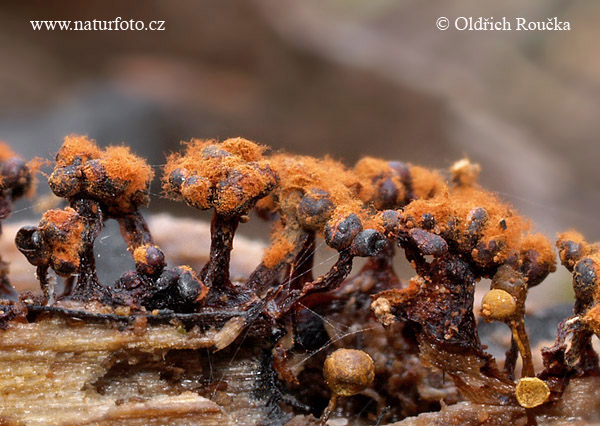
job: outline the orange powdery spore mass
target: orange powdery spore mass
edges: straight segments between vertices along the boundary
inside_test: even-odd
[[[295,247],[294,242],[290,241],[282,226],[275,230],[273,241],[269,247],[265,251],[263,258],[264,265],[268,268],[272,268],[284,261],[287,256],[292,253]]]
[[[556,268],[556,255],[552,244],[546,236],[540,233],[531,233],[526,235],[525,235],[520,244],[520,251],[523,253],[532,250],[538,252],[538,262],[547,265],[551,265],[550,271],[554,271]]]
[[[377,194],[376,181],[379,179],[391,179],[398,191],[397,201],[403,200],[406,196],[406,190],[400,176],[391,169],[389,162],[381,159],[370,157],[365,157],[357,162],[354,168],[354,172],[360,181],[361,185],[359,196],[363,202],[368,203],[375,201]]]
[[[457,186],[478,186],[477,179],[482,168],[477,164],[471,163],[468,158],[463,158],[452,165],[450,169],[452,183]]]
[[[133,251],[133,257],[136,264],[141,263],[145,263],[146,261],[146,255],[148,248],[152,246],[150,244],[146,244],[138,247]]]
[[[16,156],[16,155],[13,150],[9,147],[9,145],[2,141],[0,141],[0,161],[5,161],[11,158]]]
[[[265,197],[261,199],[257,202],[256,207],[257,211],[261,214],[267,214],[276,210],[278,206],[272,192]]]
[[[194,207],[198,208],[203,210],[211,207],[211,186],[210,182],[206,179],[197,179],[193,184],[189,184],[184,186],[181,190],[181,195],[187,200],[194,200]]]
[[[189,142],[182,142],[186,150],[182,153],[176,152],[168,155],[166,164],[164,168],[163,183],[164,190],[169,194],[173,196],[169,182],[169,177],[175,170],[180,169],[184,172],[185,176],[199,175],[205,178],[212,184],[216,177],[220,176],[220,159],[216,157],[212,159],[205,159],[202,150],[212,145],[217,146],[217,142],[213,140],[205,140],[193,139]]]
[[[37,180],[37,174],[38,172],[47,178],[49,178],[47,174],[41,171],[41,168],[51,164],[50,160],[39,157],[35,157],[26,164],[31,176],[31,184],[29,189],[26,195],[28,197],[32,197],[36,194]]]
[[[329,222],[334,223],[344,220],[352,214],[356,215],[360,219],[363,229],[372,229],[384,233],[383,220],[380,215],[372,215],[359,204],[349,203],[340,205],[334,211]]]
[[[9,146],[9,145],[2,141],[0,141],[0,163],[11,159],[12,158],[19,157]],[[25,195],[29,196],[33,195],[35,191],[35,186],[36,185],[32,184],[29,189],[28,193]],[[4,180],[4,176],[0,176],[0,190],[4,189],[3,186]]]
[[[595,334],[600,337],[600,305],[596,305],[589,309],[583,318],[583,322],[592,329]]]
[[[366,178],[372,179],[380,177],[389,172],[390,168],[387,161],[380,159],[372,157],[364,157],[357,162],[354,168],[355,173],[360,176]]]
[[[65,207],[67,208],[61,210],[57,209],[49,210],[44,213],[41,220],[45,223],[50,223],[55,224],[58,228],[62,229],[70,224],[69,223],[73,222],[78,215],[76,211],[70,207]]]
[[[204,140],[194,139],[184,144],[186,148],[183,154],[179,153],[172,153],[167,158],[167,162],[164,169],[165,173],[166,184],[168,184],[168,177],[175,169],[181,169],[189,175],[196,175],[207,179],[212,185],[216,185],[219,181],[223,179],[229,169],[235,168],[248,161],[259,161],[262,157],[256,157],[261,153],[264,148],[250,141],[239,138],[235,140],[229,139],[221,143],[213,140]],[[207,151],[213,151],[213,154],[208,154]],[[252,158],[248,160],[244,158]]]
[[[408,301],[413,299],[421,290],[428,283],[422,278],[417,276],[410,279],[407,287],[399,289],[395,289],[385,290],[379,293],[375,297],[378,299],[383,298],[388,300],[392,306],[396,306],[401,305]]]
[[[85,226],[83,219],[77,213],[74,209],[67,207],[62,210],[47,210],[42,217],[40,224],[40,228],[44,229],[50,226],[54,225],[61,231],[64,238],[56,239],[50,242],[53,257],[57,258],[78,266],[80,262],[79,254],[79,250]]]
[[[558,237],[558,241],[571,241],[577,244],[579,244],[583,247],[588,247],[590,244],[586,242],[582,234],[574,230],[570,230],[563,233],[558,234],[557,239]]]
[[[271,174],[266,173],[266,164],[262,164],[254,161],[253,165],[247,164],[240,164],[234,169],[236,173],[230,173],[228,177],[232,185],[226,185],[220,189],[218,196],[215,201],[215,206],[218,211],[225,212],[234,211],[236,208],[247,200],[256,198],[264,191],[266,187],[273,183]]]
[[[127,146],[110,146],[103,150],[98,147],[94,141],[80,135],[69,135],[65,139],[63,144],[56,156],[56,167],[60,168],[75,165],[79,166],[89,196],[102,201],[116,208],[128,211],[140,204],[144,204],[148,201],[147,196],[141,195],[147,193],[151,181],[154,175],[152,168],[147,164],[145,160],[133,154]],[[104,172],[112,185],[106,184]],[[98,168],[96,164],[100,164],[103,168]],[[95,159],[96,165],[90,161]]]
[[[152,168],[147,164],[145,160],[132,153],[128,147],[124,146],[109,146],[103,152],[100,160],[110,179],[122,181],[127,183],[126,189],[123,195],[126,197],[138,191],[147,191],[154,176]]]
[[[362,218],[363,226],[364,229],[373,229],[383,234],[385,232],[383,219],[381,215],[377,214],[378,215],[366,215],[366,217]]]
[[[442,193],[446,190],[447,186],[444,179],[438,172],[417,166],[411,166],[410,169],[411,180],[414,194],[417,199],[426,199]]]
[[[200,290],[195,299],[196,302],[200,302],[206,298],[209,292],[210,288],[206,286],[200,281]],[[195,279],[199,280],[199,279],[194,271],[190,266],[186,265],[181,265],[177,267],[179,268],[179,269],[188,273],[192,275]]]
[[[556,244],[559,250],[559,257],[562,264],[569,268],[573,268],[576,261],[575,259],[567,258],[567,253],[565,243],[569,241],[581,246],[581,251],[580,256],[585,256],[598,249],[597,245],[588,243],[580,233],[571,229],[570,231],[558,234],[558,238]]]
[[[264,146],[240,137],[228,139],[222,142],[222,147],[227,151],[242,158],[245,162],[255,162],[261,160],[266,147]]]
[[[314,189],[325,190],[335,206],[345,206],[350,211],[358,212],[363,205],[357,197],[361,184],[355,174],[345,168],[341,163],[330,158],[320,159],[304,156],[297,156],[280,154],[270,157],[271,167],[276,171],[280,178],[280,182],[275,196],[282,200],[295,193],[305,194]]]
[[[65,138],[63,144],[58,152],[56,156],[56,165],[59,167],[64,167],[72,164],[78,156],[83,162],[93,159],[99,158],[102,154],[102,150],[97,146],[95,142],[84,135],[71,134]]]
[[[38,157],[34,157],[34,158],[27,162],[27,167],[30,171],[32,175],[33,175],[38,172],[39,172],[45,175],[44,173],[40,172],[41,168],[48,165],[52,164],[50,160],[44,158]]]
[[[194,139],[187,144],[184,154],[174,153],[168,157],[163,180],[163,188],[168,195],[175,198],[179,195],[175,191],[169,181],[172,172],[179,169],[181,174],[185,177],[196,177],[195,181],[185,181],[180,190],[182,196],[197,208],[203,209],[215,207],[216,211],[222,214],[229,214],[264,193],[266,189],[275,184],[275,178],[269,169],[269,162],[261,159],[265,147],[241,138],[233,138],[220,143],[210,140],[205,141]]]
[[[488,218],[482,230],[481,241],[486,243],[493,241],[500,242],[502,248],[494,260],[497,264],[502,263],[510,252],[518,248],[521,240],[529,228],[529,224],[508,205],[499,200],[494,194],[477,188],[467,187],[450,191],[446,191],[430,199],[423,199],[415,200],[405,207],[404,212],[406,216],[410,216],[417,224],[421,224],[423,214],[432,214],[440,232],[446,230],[449,222],[454,221],[461,239],[466,236],[470,216],[475,209],[480,207],[486,210]]]

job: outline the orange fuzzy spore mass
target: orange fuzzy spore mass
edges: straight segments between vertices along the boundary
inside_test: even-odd
[[[600,305],[596,305],[589,309],[583,318],[583,322],[590,327],[595,334],[600,337]]]
[[[215,181],[221,175],[220,166],[220,158],[215,156],[212,160],[205,161],[206,159],[203,153],[203,149],[218,143],[213,140],[205,140],[193,139],[189,142],[182,142],[186,150],[182,153],[172,153],[167,157],[167,161],[164,170],[164,188],[167,193],[171,193],[171,188],[168,181],[168,176],[177,169],[183,170],[186,176],[195,174],[200,175],[205,178],[210,182]],[[211,165],[218,167],[210,167]]]
[[[72,134],[64,138],[63,144],[58,152],[56,156],[56,162],[57,166],[62,167],[71,165],[78,156],[83,162],[93,159],[100,158],[102,150],[96,145],[94,141],[89,139],[88,136]]]
[[[135,262],[138,263],[145,263],[146,261],[146,256],[148,248],[152,246],[150,244],[146,244],[135,248],[133,252],[133,257]]]
[[[43,214],[42,221],[56,225],[57,227],[61,229],[66,226],[70,223],[74,221],[74,218],[78,215],[76,211],[70,207],[66,207],[65,209],[61,210],[56,209],[47,211]]]
[[[27,170],[26,174],[21,173],[18,182],[13,179],[9,179],[12,185],[22,186],[25,191],[24,195],[31,196],[35,193],[35,186],[34,173],[37,169],[33,170],[29,163],[27,165]],[[12,159],[17,159],[20,157],[5,143],[0,140],[0,163],[8,161]],[[6,183],[5,179],[6,177],[3,173],[0,177],[0,192],[7,188],[3,187]],[[21,196],[20,194],[17,198]]]
[[[415,297],[423,287],[427,285],[427,282],[422,278],[417,276],[410,279],[407,286],[400,289],[395,289],[385,290],[377,294],[375,297],[376,300],[382,299],[386,299],[394,306],[401,305]]]
[[[50,160],[39,157],[35,157],[28,161],[27,163],[27,167],[30,171],[33,174],[40,171],[40,169],[44,166],[51,164]]]
[[[468,158],[463,158],[452,165],[450,169],[452,183],[457,186],[477,186],[477,179],[481,169],[479,165],[470,162]]]
[[[279,154],[270,158],[271,167],[276,171],[280,178],[279,186],[273,192],[271,196],[278,200],[285,210],[287,204],[296,204],[300,197],[314,189],[325,191],[333,204],[338,209],[359,214],[362,208],[362,202],[358,199],[357,195],[361,188],[361,184],[357,176],[346,168],[340,163],[330,158],[318,159],[306,156],[298,156]],[[265,200],[261,206],[271,202]]]
[[[587,248],[591,245],[590,244],[586,242],[582,234],[576,231],[572,230],[566,232],[558,234],[558,241],[571,241],[577,244],[580,244],[582,247]]]
[[[544,235],[539,233],[526,234],[520,243],[520,252],[525,252],[531,250],[538,252],[538,263],[549,265],[551,265],[550,271],[554,271],[556,268],[556,255],[552,244],[548,238]]]
[[[588,243],[580,233],[573,230],[572,230],[559,234],[556,244],[559,250],[559,257],[563,265],[571,270],[575,265],[577,259],[573,258],[567,249],[566,243],[569,242],[574,244],[580,248],[580,251],[577,256],[580,258],[588,255],[599,249],[598,245]]]
[[[239,138],[234,139],[228,139],[220,144],[213,140],[206,140],[192,139],[189,143],[185,143],[186,148],[183,154],[175,153],[169,155],[165,167],[165,176],[167,176],[176,169],[182,169],[189,175],[198,175],[208,180],[212,185],[216,185],[221,179],[225,177],[229,168],[235,168],[247,161],[258,161],[262,156],[257,157],[264,149],[264,148],[252,142]],[[249,158],[252,160],[245,160]]]
[[[79,135],[69,135],[65,139],[63,144],[56,156],[55,172],[50,176],[50,181],[59,189],[72,184],[61,172],[62,168],[77,167],[77,175],[70,171],[67,176],[77,176],[82,187],[68,194],[75,197],[80,194],[102,202],[107,205],[110,212],[128,212],[148,202],[148,191],[150,183],[154,175],[152,168],[141,158],[133,154],[127,146],[110,146],[105,149],[100,149],[94,141]]]
[[[378,180],[389,179],[394,185],[397,191],[396,202],[400,202],[406,198],[407,192],[401,177],[391,169],[388,161],[371,157],[365,157],[357,162],[354,168],[354,172],[361,182],[361,187],[359,192],[359,196],[362,201],[366,203],[374,202],[376,207],[380,207],[377,203],[377,184]]]
[[[459,241],[466,237],[470,218],[473,211],[478,208],[484,208],[488,217],[481,230],[480,241],[487,243],[493,241],[500,243],[501,249],[494,259],[494,263],[501,264],[512,250],[519,249],[519,245],[530,225],[509,206],[498,199],[494,194],[477,188],[468,187],[449,191],[445,191],[430,199],[423,199],[415,200],[405,207],[404,211],[405,215],[420,224],[424,214],[429,214],[433,216],[439,231],[447,230],[452,222],[457,229]],[[477,253],[473,252],[474,257],[477,261]]]
[[[382,233],[384,232],[384,223],[383,219],[380,214],[376,214],[378,215],[369,215],[362,219],[363,223],[363,228],[368,229],[373,229]]]
[[[371,179],[379,177],[384,175],[390,171],[389,163],[385,160],[372,157],[364,157],[357,162],[354,168],[354,172],[358,175],[362,177]]]
[[[211,140],[206,141],[195,139],[186,144],[186,148],[184,154],[174,153],[169,156],[164,170],[163,187],[166,193],[175,198],[180,195],[190,204],[197,208],[204,209],[214,207],[220,214],[230,214],[236,212],[239,208],[264,194],[266,190],[274,185],[276,180],[269,167],[269,163],[262,159],[263,146],[242,138],[228,139],[221,143]],[[175,170],[179,172],[186,180],[179,189],[175,190],[168,179]]]
[[[16,155],[12,149],[4,142],[0,141],[0,161],[5,161],[11,158],[16,156]]]
[[[410,172],[412,180],[412,185],[414,193],[417,199],[427,199],[444,192],[447,186],[442,176],[438,172],[417,166],[410,167]]]
[[[265,175],[262,169],[245,164],[239,164],[235,169],[238,174],[239,178],[235,180],[233,185],[224,187],[221,191],[215,203],[218,210],[225,211],[231,211],[248,199],[252,199],[259,196],[263,192],[265,187],[270,184],[270,177]]]
[[[109,146],[103,152],[101,158],[101,163],[104,167],[110,179],[122,181],[127,183],[127,188],[122,196],[126,197],[137,191],[146,191],[154,176],[152,168],[147,164],[145,160],[133,154],[128,147],[122,146]]]
[[[280,232],[275,238],[271,244],[265,251],[263,258],[263,262],[266,267],[272,268],[279,264],[294,250],[295,246],[293,242],[288,239],[286,233]]]
[[[53,226],[60,230],[60,237],[55,238],[47,243],[51,248],[53,258],[72,264],[78,268],[80,261],[79,252],[85,225],[83,220],[74,209],[67,207],[62,210],[47,210],[42,217],[39,227],[43,230]],[[55,236],[55,233],[50,234]]]
[[[265,146],[255,143],[240,137],[236,138],[231,138],[223,141],[222,146],[225,150],[240,157],[247,162],[252,162],[262,160],[262,155],[266,148]]]

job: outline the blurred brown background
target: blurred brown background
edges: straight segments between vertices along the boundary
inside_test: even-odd
[[[600,207],[599,137],[600,87],[600,2],[542,0],[493,2],[440,0],[302,0],[93,2],[39,1],[0,3],[0,136],[25,157],[52,156],[67,133],[85,133],[102,144],[125,142],[156,166],[162,164],[165,152],[177,149],[180,139],[243,136],[288,151],[319,156],[329,154],[352,165],[362,154],[397,159],[442,169],[465,154],[483,166],[481,181],[535,221],[537,228],[550,236],[571,226],[580,230],[591,240],[600,240],[596,214]],[[554,16],[571,22],[571,31],[460,32],[454,29],[439,32],[434,23],[442,15],[453,21],[458,16],[546,19]],[[112,20],[119,16],[126,20],[166,20],[166,32],[128,31],[33,31],[29,20]],[[568,275],[561,271],[542,292],[565,298]],[[193,213],[181,206],[155,197],[151,209]],[[13,220],[36,216],[33,210],[18,211]]]

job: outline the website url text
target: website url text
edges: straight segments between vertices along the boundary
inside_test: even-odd
[[[123,20],[120,16],[112,20],[108,21],[104,20],[82,20],[72,21],[50,20],[30,21],[34,31],[56,31],[125,31],[166,31],[165,21],[156,20],[151,21],[147,24],[143,21],[137,21],[132,19],[128,20]]]

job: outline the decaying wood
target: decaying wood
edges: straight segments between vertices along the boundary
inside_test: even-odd
[[[458,424],[468,426],[472,425],[501,426],[511,424],[517,426],[524,426],[527,422],[525,410],[521,407],[499,406],[476,404],[469,402],[462,402],[449,406],[443,407],[441,411],[433,413],[426,413],[393,424],[388,426],[439,426],[451,424]],[[552,408],[540,410],[536,418],[539,426],[583,426],[600,424],[600,394],[597,390],[600,386],[600,377],[588,377],[573,380],[565,392],[561,401]]]
[[[241,351],[235,363],[228,363],[228,353],[219,358],[207,352],[224,346],[231,341],[231,330],[227,325],[220,330],[211,329],[202,333],[197,326],[187,330],[175,325],[151,325],[141,329],[136,324],[126,325],[111,322],[85,321],[56,314],[30,323],[13,322],[3,333],[0,342],[0,393],[2,401],[0,405],[0,418],[4,424],[45,425],[137,425],[160,424],[181,425],[254,424],[266,417],[265,404],[254,398],[256,378],[259,373],[256,359],[246,350]]]
[[[265,402],[256,397],[256,388],[260,382],[260,354],[239,347],[227,348],[239,334],[240,318],[234,318],[217,330],[213,328],[203,332],[197,326],[186,331],[181,325],[163,324],[140,324],[135,322],[90,321],[57,314],[40,316],[34,323],[13,322],[0,334],[0,425],[124,425],[253,425],[268,417]],[[174,263],[181,262],[199,266],[207,259],[209,225],[202,222],[159,215],[149,219],[159,244],[168,248],[169,260]],[[35,288],[34,269],[18,252],[11,241],[22,223],[5,224],[2,245],[2,253],[11,263],[11,277],[16,288],[21,291]],[[231,266],[235,276],[247,275],[260,256],[262,244],[237,237]],[[181,244],[182,231],[188,236],[185,244]]]

